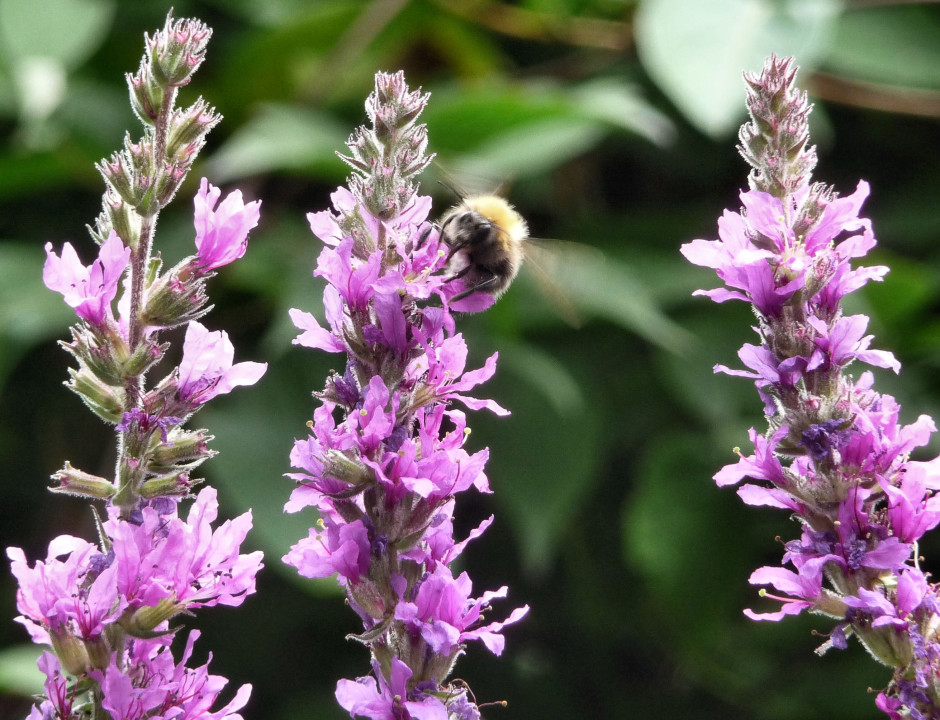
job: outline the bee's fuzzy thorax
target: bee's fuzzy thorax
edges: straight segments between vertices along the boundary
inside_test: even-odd
[[[526,222],[510,203],[498,195],[491,194],[471,196],[462,201],[463,206],[478,213],[502,230],[509,241],[515,243],[522,243],[528,236],[528,228]]]

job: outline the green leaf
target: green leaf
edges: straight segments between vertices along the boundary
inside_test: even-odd
[[[1,0],[0,5],[0,44],[7,59],[14,62],[31,57],[47,57],[66,67],[75,67],[92,54],[104,40],[115,10],[115,3],[108,0]]]
[[[523,352],[516,346],[501,354],[497,377],[476,395],[495,398],[512,413],[509,417],[495,418],[486,413],[478,413],[471,417],[473,451],[482,446],[493,445],[486,472],[498,503],[505,511],[518,537],[525,567],[536,576],[545,572],[553,560],[563,536],[566,524],[576,517],[590,495],[591,489],[601,479],[596,471],[600,423],[562,365],[533,348]],[[564,379],[554,390],[551,385],[559,375]]]
[[[570,95],[573,105],[573,110],[585,118],[595,118],[620,129],[635,133],[656,145],[663,146],[670,144],[676,139],[676,128],[668,117],[655,108],[632,87],[615,78],[600,78],[571,89]]]
[[[905,7],[896,5],[891,7],[870,7],[846,13],[840,20],[825,64],[826,68],[858,79],[890,84],[940,89],[940,47],[936,14],[923,7]]]
[[[42,693],[44,675],[38,668],[36,664],[43,648],[30,644],[7,647],[0,652],[0,689],[5,693],[27,696]]]
[[[62,300],[61,296],[45,288],[42,281],[43,253],[39,247],[13,243],[2,243],[0,247],[0,387],[5,382],[7,374],[25,351],[42,340],[65,334],[65,328],[75,319],[75,315]]]
[[[339,124],[323,114],[284,105],[268,104],[263,107],[256,117],[240,128],[213,156],[207,163],[208,173],[221,182],[274,171],[301,170],[320,163],[341,177],[343,165],[336,157],[336,152],[345,148],[344,142],[349,134]]]
[[[600,125],[594,121],[560,117],[526,124],[503,133],[474,148],[473,153],[453,160],[452,165],[456,175],[510,177],[515,179],[539,175],[553,169],[597,144],[603,135]]]
[[[719,138],[733,131],[745,115],[743,78],[743,71],[758,71],[771,53],[794,56],[804,71],[815,67],[825,54],[842,6],[840,0],[653,0],[642,0],[635,19],[637,50],[647,72],[691,123],[703,132]]]

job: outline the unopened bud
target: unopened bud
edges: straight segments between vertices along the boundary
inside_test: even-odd
[[[66,461],[62,469],[53,474],[50,478],[58,484],[49,488],[53,492],[72,495],[93,499],[104,500],[110,499],[116,492],[116,487],[110,482],[103,478],[85,472],[71,466],[70,462]]]
[[[104,383],[87,369],[87,365],[77,369],[69,368],[70,380],[65,383],[66,387],[75,392],[92,411],[107,423],[115,424],[119,422],[124,411],[125,398],[123,389]]]
[[[106,223],[99,219],[98,226],[98,235],[106,240],[111,229],[117,234],[128,247],[136,248],[139,242],[141,227],[140,217],[131,206],[126,203],[122,197],[109,186],[103,197],[103,210],[102,215],[106,217]]]
[[[85,673],[90,667],[90,661],[84,643],[64,627],[49,628],[49,635],[53,649],[65,671],[74,676],[79,676]]]
[[[184,110],[177,110],[173,115],[167,137],[167,156],[172,162],[191,164],[200,150],[209,131],[221,120],[221,116],[200,97],[194,104]]]
[[[336,479],[349,484],[355,493],[361,492],[364,487],[374,481],[374,475],[372,471],[357,461],[350,458],[341,451],[333,449],[328,452],[324,462],[323,474],[327,477]]]
[[[109,159],[99,161],[95,166],[104,178],[108,186],[109,190],[121,197],[127,203],[136,206],[137,202],[135,191],[136,183],[133,172],[133,168],[126,157],[121,152],[114,152]]]
[[[151,38],[147,38],[150,67],[156,80],[165,86],[179,86],[187,84],[204,59],[205,50],[212,31],[207,26],[195,19],[186,19],[173,21],[172,16],[168,15],[163,29],[159,31]]]
[[[161,113],[165,99],[165,89],[154,78],[145,57],[136,75],[126,75],[127,79],[132,108],[143,124],[147,126],[152,126]]]
[[[173,598],[163,598],[154,606],[146,606],[135,609],[128,608],[119,619],[118,623],[130,636],[143,639],[149,639],[165,635],[173,630],[154,631],[162,623],[181,613],[186,611],[185,605],[180,603]]]
[[[150,469],[153,472],[168,471],[172,466],[182,463],[188,463],[201,462],[215,454],[214,451],[208,449],[208,442],[212,440],[213,436],[207,434],[207,430],[187,430],[177,427],[169,431],[166,442],[156,440],[158,444],[152,449]],[[191,469],[191,465],[186,468]]]
[[[91,668],[102,670],[107,668],[111,660],[112,650],[103,636],[97,638],[83,640]]]
[[[139,494],[147,500],[161,497],[187,497],[194,486],[200,483],[201,479],[192,480],[186,470],[180,470],[166,475],[151,478],[143,482],[139,489]]]
[[[205,292],[205,280],[189,272],[188,266],[195,259],[189,256],[157,280],[148,290],[146,302],[140,313],[140,322],[148,326],[167,328],[179,326],[201,317],[212,308],[204,306],[208,299]]]
[[[134,352],[125,362],[123,367],[124,373],[127,377],[133,377],[142,375],[160,360],[161,360],[170,343],[160,344],[151,339],[146,339],[139,344]]]
[[[167,163],[158,177],[154,185],[152,197],[159,206],[163,207],[170,203],[189,170],[189,166],[172,163]]]

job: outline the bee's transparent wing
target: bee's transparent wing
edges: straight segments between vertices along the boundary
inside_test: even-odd
[[[579,328],[583,323],[583,319],[576,305],[571,292],[565,287],[564,278],[568,277],[568,270],[589,263],[593,265],[603,261],[604,254],[596,248],[584,244],[553,239],[528,238],[526,242],[526,258],[524,266],[530,269],[540,291],[549,301],[561,317],[574,328]]]

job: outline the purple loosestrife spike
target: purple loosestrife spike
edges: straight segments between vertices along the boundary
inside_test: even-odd
[[[17,606],[21,614],[16,620],[25,626],[36,643],[53,645],[70,675],[79,675],[89,670],[103,671],[114,687],[102,686],[106,698],[112,692],[122,696],[159,691],[160,676],[128,675],[126,667],[173,666],[168,646],[171,636],[166,621],[183,612],[219,604],[237,606],[255,590],[255,576],[262,566],[260,552],[239,555],[239,548],[251,526],[250,512],[213,529],[217,514],[216,492],[208,487],[200,493],[185,522],[177,516],[176,501],[158,511],[154,505],[143,508],[138,524],[121,520],[113,506],[102,528],[109,547],[106,553],[93,544],[72,536],[61,536],[50,542],[47,559],[29,566],[21,548],[7,548],[12,570],[18,581]],[[191,671],[181,665],[173,672],[204,674],[206,669]],[[62,657],[61,647],[75,647],[67,656],[72,667]],[[128,634],[151,642],[122,642]],[[103,646],[106,652],[95,655],[91,650]]]
[[[33,720],[191,718],[238,720],[252,688],[245,684],[222,709],[211,710],[227,681],[202,667],[187,668],[198,632],[192,631],[177,663],[170,648],[181,618],[203,607],[240,605],[255,589],[255,578],[262,566],[261,552],[240,552],[252,523],[251,512],[217,525],[217,493],[210,487],[198,493],[183,520],[179,503],[193,497],[191,472],[210,456],[208,431],[182,427],[207,401],[238,386],[255,384],[267,369],[265,363],[233,363],[234,349],[225,332],[211,332],[195,320],[207,312],[206,277],[245,254],[248,233],[259,221],[259,202],[244,203],[238,190],[219,202],[221,192],[204,180],[195,201],[196,253],[165,272],[151,245],[158,214],[182,182],[218,115],[201,99],[185,111],[174,110],[178,86],[186,84],[203,58],[209,29],[197,21],[168,19],[164,29],[147,38],[147,52],[136,75],[129,79],[133,107],[144,124],[144,136],[135,142],[128,133],[122,150],[97,165],[107,181],[101,212],[90,235],[99,243],[98,258],[86,267],[68,242],[58,257],[49,244],[42,278],[49,288],[62,294],[79,319],[65,348],[78,362],[67,385],[117,433],[118,457],[113,478],[98,477],[66,463],[53,477],[55,492],[106,502],[106,521],[95,514],[99,545],[68,535],[50,541],[47,557],[30,566],[22,549],[6,549],[16,581],[19,618],[35,643],[52,647],[38,662],[46,677],[45,696],[29,715]],[[186,324],[180,365],[153,387],[147,375],[171,347],[162,331]]]
[[[293,309],[290,316],[301,332],[294,343],[346,356],[345,372],[328,377],[308,437],[296,442],[290,456],[296,486],[284,511],[317,508],[320,520],[282,559],[307,578],[335,576],[365,627],[357,638],[371,649],[373,676],[337,683],[336,700],[355,718],[479,718],[479,712],[464,685],[446,680],[468,641],[477,640],[498,656],[504,648],[503,627],[524,617],[527,607],[514,610],[505,621],[485,622],[482,614],[492,601],[506,596],[506,587],[473,598],[468,575],[454,577],[449,564],[491,523],[492,517],[459,543],[452,536],[456,495],[471,488],[490,493],[484,469],[489,450],[467,451],[468,429],[464,412],[455,405],[507,414],[497,403],[467,395],[496,372],[496,354],[479,369],[467,370],[467,347],[451,313],[450,300],[461,291],[446,279],[447,251],[436,229],[427,222],[431,200],[418,194],[414,175],[427,164],[425,128],[414,124],[428,97],[407,88],[402,74],[380,74],[365,107],[374,127],[357,129],[348,142],[353,177],[332,195],[333,210],[308,215],[312,231],[325,243],[313,274],[328,281],[323,294],[326,328],[312,314]],[[480,310],[492,304],[492,297],[479,292],[486,300],[475,306],[475,295],[461,301],[460,309]]]
[[[776,594],[761,590],[761,596],[779,604],[771,612],[744,611],[750,619],[770,621],[807,611],[833,618],[837,624],[821,651],[846,648],[848,635],[855,635],[872,656],[893,669],[892,679],[875,704],[893,719],[940,717],[940,603],[937,589],[918,567],[917,542],[940,523],[940,457],[926,463],[909,460],[912,449],[925,446],[936,427],[927,415],[906,426],[900,423],[900,406],[890,397],[873,391],[873,373],[864,370],[857,379],[846,371],[855,362],[901,371],[892,353],[872,349],[866,315],[843,315],[842,297],[887,273],[887,267],[852,268],[851,261],[864,256],[876,243],[869,220],[858,215],[870,188],[862,181],[851,196],[840,198],[828,187],[809,184],[816,157],[808,142],[806,94],[796,90],[793,60],[771,57],[760,75],[746,75],[751,122],[741,129],[741,153],[752,166],[751,190],[741,193],[742,211],[726,211],[718,224],[719,241],[694,240],[681,248],[688,261],[714,269],[727,287],[695,292],[716,301],[739,300],[751,303],[757,316],[760,345],[746,344],[738,354],[747,371],[717,365],[714,370],[753,379],[763,401],[769,429],[764,436],[750,429],[754,452],[717,472],[714,479],[720,487],[744,482],[737,492],[746,503],[787,509],[803,523],[801,539],[788,542],[781,567],[760,567],[750,576],[750,584],[772,587]]]

